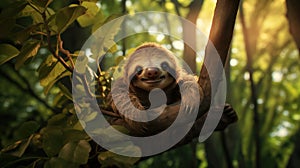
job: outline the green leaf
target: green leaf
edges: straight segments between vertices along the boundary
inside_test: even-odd
[[[119,65],[125,58],[124,56],[119,56],[117,57],[116,57],[115,61],[115,65]]]
[[[41,13],[44,13],[46,9],[47,10],[46,15],[50,13],[51,14],[50,8],[47,8],[47,6],[54,0],[26,0],[29,2],[30,6],[28,4],[28,7],[32,8],[34,10],[31,14],[33,18],[38,16],[39,17],[42,19]]]
[[[84,74],[86,71],[88,63],[88,58],[85,56],[79,56],[76,61],[76,72],[82,74]]]
[[[7,7],[2,10],[0,16],[0,21],[1,19],[2,18],[10,18],[14,17],[20,13],[18,12],[20,12],[26,7],[27,3],[26,1],[17,1],[13,3]]]
[[[84,121],[78,121],[73,127],[73,129],[81,131],[86,127],[86,125]]]
[[[46,59],[45,58],[43,62],[42,62],[37,70],[39,74],[39,79],[42,79],[48,76],[48,75],[54,67],[56,64],[58,60],[52,55],[49,55]]]
[[[67,7],[63,8],[56,13],[55,16],[55,22],[57,27],[56,30],[57,33],[61,33],[72,23],[80,16],[84,14],[86,12],[86,8],[82,6],[69,6],[71,7]]]
[[[106,26],[101,27],[101,31],[98,31],[95,33],[94,34],[98,40],[97,41],[97,45],[93,46],[92,47],[92,53],[98,53],[91,56],[92,58],[97,59],[97,58],[95,57],[104,55],[109,49],[115,45],[114,38],[121,28],[121,26],[123,22],[123,18],[119,18],[115,19],[117,17],[121,15],[113,15],[106,19],[105,23],[111,21],[113,18],[114,20],[114,21],[108,24],[110,24],[109,26],[105,25]],[[96,31],[95,27],[93,27],[93,31]],[[99,46],[100,45],[102,46]]]
[[[50,55],[51,56],[48,56],[46,60],[42,63],[38,69],[40,82],[41,86],[45,87],[44,92],[46,95],[48,92],[52,87],[58,80],[63,78],[63,77],[71,75],[71,73],[67,71],[63,65],[59,62],[57,60],[54,56]]]
[[[19,50],[13,46],[9,44],[0,44],[0,65],[6,62],[15,57],[19,54]]]
[[[12,33],[10,37],[13,42],[14,40],[14,43],[18,44],[22,44],[29,39],[32,34],[32,32],[34,32],[37,28],[38,30],[38,26],[40,25],[32,25],[34,26],[30,26],[25,29],[21,30],[22,31],[14,32],[13,35]]]
[[[52,81],[44,88],[44,94],[47,95],[50,90],[54,85],[56,83],[61,79],[67,76],[70,76],[71,74],[72,73],[68,71],[64,71],[63,73],[58,76]]]
[[[66,124],[67,116],[64,114],[59,114],[52,116],[48,121],[48,125],[57,126],[65,126]]]
[[[27,5],[29,6],[27,6],[20,12],[18,16],[24,17],[25,16],[30,16],[33,20],[33,24],[43,23],[43,18],[41,14],[36,11],[37,10],[33,8],[34,7]],[[46,17],[47,18],[51,17],[50,16],[55,14],[55,13],[52,8],[47,8]],[[43,10],[45,9],[41,9],[41,11]]]
[[[139,147],[134,145],[133,142],[129,141],[125,141],[125,142],[118,143],[118,145],[119,147],[112,148],[110,151],[117,153],[124,153],[133,154],[137,156],[142,156],[142,155],[141,151]]]
[[[112,46],[108,49],[108,52],[113,53],[118,51],[117,45],[116,44]]]
[[[64,108],[64,106],[67,102],[68,104],[68,99],[63,95],[64,94],[60,92],[54,97],[53,104],[54,106],[60,108]]]
[[[3,39],[10,38],[11,32],[15,25],[16,19],[11,18],[7,17],[3,18],[0,17],[0,33],[1,31],[0,36],[0,38]]]
[[[54,0],[30,0],[30,4],[31,3],[37,6],[45,8],[46,7]]]
[[[98,19],[97,21],[92,28],[92,31],[93,33],[103,25],[106,23],[110,22],[111,21],[120,17],[122,16],[119,14],[113,14],[111,15],[105,19],[104,20],[102,19]],[[100,11],[97,15],[97,17],[102,17],[100,18],[104,17],[101,15],[103,15]],[[117,22],[116,22],[117,24],[119,23]],[[121,21],[123,21],[122,19]]]
[[[28,41],[27,41],[21,49],[21,50],[18,56],[17,55],[17,60],[15,66],[16,69],[19,69],[25,62],[27,60],[32,57],[36,55],[40,47],[40,41],[36,40],[30,40]]]
[[[91,113],[85,116],[83,120],[86,122],[88,122],[96,118],[96,117],[98,113],[99,112],[91,112]]]
[[[124,134],[128,134],[127,135],[131,132],[127,129],[126,128],[126,127],[119,125],[112,125],[113,128]]]
[[[37,131],[40,125],[35,121],[29,121],[24,123],[19,127],[19,128],[14,134],[17,139],[21,139],[29,137],[29,136]]]
[[[132,143],[129,138],[124,134],[128,134],[129,131],[123,126],[120,126],[115,125],[105,128],[95,128],[95,129],[90,131],[91,134],[95,136],[101,136],[101,141],[104,143],[117,143],[121,146],[125,146],[132,145]],[[114,133],[111,132],[111,129],[116,129],[121,132],[123,132],[120,134],[119,132],[118,134]]]
[[[81,16],[78,17],[77,20],[81,27],[86,27],[93,24],[96,20],[96,16],[99,10],[98,5],[97,7],[96,2],[89,2],[83,1],[85,2],[82,2],[81,6],[84,6],[87,10],[85,14]]]
[[[66,97],[70,100],[73,100],[72,95],[72,93],[70,91],[64,84],[60,83],[58,85],[61,91],[64,95]]]
[[[110,151],[105,151],[107,152],[101,152],[98,156],[98,160],[102,165],[104,167],[116,166],[119,167],[131,167],[141,158],[135,157],[131,157],[119,155],[114,153]],[[138,152],[140,155],[141,153],[141,152],[139,148],[135,146],[132,145],[125,148],[123,148],[123,150],[127,150],[130,152]]]
[[[57,155],[62,147],[63,147],[64,143],[64,139],[62,130],[57,127],[46,127],[41,131],[42,136],[42,140],[43,144],[42,143],[43,149],[48,156],[53,156]]]
[[[67,161],[74,162],[72,163],[86,164],[88,160],[89,156],[89,153],[91,150],[90,144],[86,141],[85,140],[82,140],[78,141],[68,142],[67,145],[66,143],[59,153],[59,158],[61,158]]]
[[[53,157],[45,163],[44,168],[68,168],[68,167],[72,168],[76,168],[80,166],[79,164],[69,162],[61,158]]]
[[[65,129],[64,132],[65,142],[76,141],[83,140],[89,137],[87,135],[84,131],[82,131],[74,129]]]

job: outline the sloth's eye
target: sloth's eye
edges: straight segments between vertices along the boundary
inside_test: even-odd
[[[143,69],[141,66],[137,66],[135,70],[136,74],[139,75],[142,73]]]
[[[162,64],[161,62],[161,66],[163,70],[168,70],[169,68],[169,64],[167,62],[163,62]]]

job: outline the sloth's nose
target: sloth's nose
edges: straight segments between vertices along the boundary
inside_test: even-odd
[[[159,77],[161,73],[160,69],[155,67],[148,67],[150,68],[146,68],[145,71],[145,76],[148,78],[154,79]]]

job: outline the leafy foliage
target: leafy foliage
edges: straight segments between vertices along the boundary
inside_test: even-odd
[[[1,56],[0,64],[2,64],[17,56],[19,54],[19,50],[13,46],[9,44],[1,44],[0,47],[0,51],[2,51]]]

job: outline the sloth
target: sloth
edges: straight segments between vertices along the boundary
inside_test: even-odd
[[[162,109],[157,107],[166,107],[162,105],[180,104],[181,108],[186,115],[197,112],[200,102],[200,98],[203,93],[197,82],[197,77],[192,74],[188,74],[179,63],[176,57],[172,52],[158,44],[149,42],[143,44],[136,48],[134,52],[126,59],[124,64],[123,75],[114,82],[114,87],[112,89],[113,96],[109,96],[110,103],[113,111],[119,114],[124,118],[130,130],[134,130],[140,135],[145,135],[148,130],[149,132],[149,124],[146,123],[142,124],[130,119],[123,114],[119,113],[119,109],[122,109],[128,115],[132,115],[139,116],[141,110],[148,110],[149,114],[151,112],[156,113],[157,111]],[[165,102],[158,100],[154,101],[155,105],[151,104],[150,98],[151,91],[155,94],[156,89],[158,89],[164,92],[166,98]],[[158,128],[158,131],[151,130],[151,132],[159,132],[168,127],[169,125]],[[157,94],[155,99],[159,99],[159,94]]]

